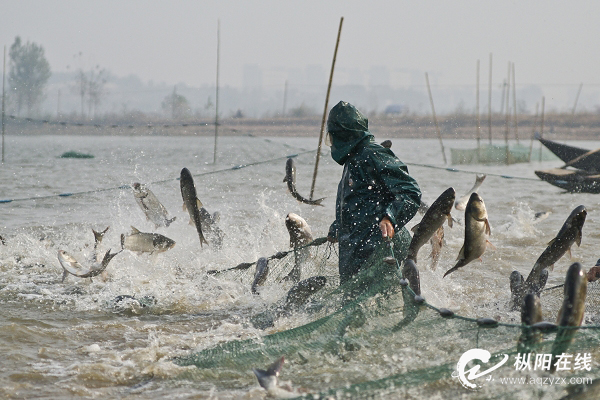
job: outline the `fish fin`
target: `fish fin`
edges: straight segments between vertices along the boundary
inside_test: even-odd
[[[65,283],[64,282],[68,274],[67,270],[63,269],[63,271],[61,283]]]
[[[552,264],[547,268],[551,271],[553,271],[554,267],[554,264]]]
[[[460,250],[458,256],[456,260],[464,259],[464,252],[465,248],[464,243]]]
[[[448,214],[447,215],[448,225],[451,229],[453,226],[453,219],[450,213]]]
[[[418,226],[419,228],[420,223],[415,225],[411,228],[411,232],[416,233],[418,230]]]
[[[283,180],[284,183],[288,181],[287,176],[288,175],[286,175]]]
[[[485,222],[485,230],[486,234],[490,235],[491,237],[491,228],[489,222],[489,221],[486,217]]]
[[[165,224],[167,228],[172,222],[174,222],[176,220],[176,216],[171,219],[166,219]]]
[[[580,247],[582,239],[581,231],[580,233],[579,231],[575,240],[575,244],[576,243],[578,247]]]
[[[182,206],[182,210],[185,211],[187,211],[187,208],[185,202],[184,202]]]
[[[137,234],[141,232],[136,228],[132,226],[131,225],[132,233],[133,234]]]
[[[572,259],[572,255],[571,248],[570,246],[567,250],[568,254],[569,254],[569,258]]]
[[[199,209],[203,207],[203,205],[201,201],[197,198],[196,199],[197,205]]]
[[[551,246],[556,240],[556,238],[554,238],[549,242],[548,242],[547,246]]]
[[[487,245],[493,249],[493,250],[497,250],[497,248],[488,240],[486,240],[486,245]]]
[[[192,225],[196,226],[195,225],[195,224],[192,218],[190,217],[189,223],[187,224]]]

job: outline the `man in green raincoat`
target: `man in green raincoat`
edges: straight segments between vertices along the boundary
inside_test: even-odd
[[[392,239],[395,244],[395,253],[401,257],[405,255],[411,238],[404,225],[414,217],[420,205],[421,192],[417,183],[409,174],[406,165],[398,159],[392,151],[374,142],[374,136],[368,131],[368,119],[364,116],[351,104],[341,101],[331,109],[327,124],[328,138],[331,148],[332,158],[339,164],[344,166],[341,180],[338,187],[336,206],[336,218],[329,230],[328,239],[339,242],[339,264],[340,284],[347,282],[360,271],[369,257],[382,246],[385,240]]]

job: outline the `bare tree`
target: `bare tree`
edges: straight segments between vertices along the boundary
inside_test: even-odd
[[[95,118],[97,108],[101,102],[102,98],[104,94],[104,86],[107,81],[107,73],[105,69],[102,69],[97,65],[95,69],[90,70],[88,81],[88,99],[89,115],[92,115],[92,107],[93,109],[93,115]]]
[[[9,51],[9,55],[10,59],[9,64],[10,70],[8,79],[10,87],[10,95],[16,107],[17,115],[20,115],[23,106],[27,107],[27,114],[31,115],[32,111],[40,105],[44,97],[44,90],[47,82],[51,75],[50,65],[45,57],[43,47],[29,41],[23,45],[20,37],[17,36]]]

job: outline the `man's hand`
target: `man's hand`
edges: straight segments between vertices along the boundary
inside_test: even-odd
[[[389,218],[389,217],[386,216],[380,221],[379,226],[381,230],[383,238],[388,238],[392,239],[394,236],[395,232],[392,224]]]

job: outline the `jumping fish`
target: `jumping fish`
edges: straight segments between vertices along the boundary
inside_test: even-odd
[[[325,199],[323,198],[314,200],[310,200],[305,198],[299,194],[296,188],[296,170],[293,158],[288,158],[286,165],[286,174],[282,182],[287,182],[288,189],[294,198],[300,202],[311,205],[317,205],[322,206],[321,202]]]
[[[183,202],[183,209],[188,211],[191,220],[195,226],[198,234],[201,246],[205,243],[208,245],[208,243],[203,235],[200,211],[202,204],[197,197],[196,190],[192,175],[187,168],[182,168],[180,175],[180,185]]]
[[[392,141],[388,139],[389,140],[386,140],[380,143],[380,144],[382,147],[390,149],[392,146]]]
[[[527,292],[532,291],[538,293],[545,286],[540,284],[541,271],[547,268],[553,269],[553,265],[567,252],[571,253],[571,248],[574,242],[580,247],[582,237],[582,228],[587,215],[587,211],[584,205],[580,205],[573,210],[563,225],[555,238],[549,242],[548,246],[536,261],[532,269],[525,282],[525,289]]]
[[[100,245],[102,241],[104,236],[109,229],[109,227],[108,227],[104,230],[99,232],[92,229],[92,231],[94,235],[94,245],[92,253],[90,255],[87,260],[90,263],[95,263],[99,261],[101,261],[98,256],[97,254],[98,248]]]
[[[564,298],[562,306],[559,311],[556,324],[560,327],[579,327],[583,319],[585,308],[585,300],[587,292],[587,279],[581,263],[574,263],[569,268],[567,272],[564,287]],[[551,364],[551,371],[556,370],[556,362],[557,356],[563,354],[567,349],[572,341],[577,329],[558,329],[552,348],[553,361]]]
[[[308,259],[310,252],[308,248],[299,248],[313,241],[313,236],[310,227],[304,219],[295,213],[289,213],[286,217],[285,222],[290,238],[290,245],[294,250],[295,262],[294,266],[288,275],[283,279],[299,282],[301,277],[302,264]]]
[[[274,321],[282,316],[288,316],[295,312],[300,310],[308,301],[310,297],[322,289],[327,282],[327,278],[323,276],[314,276],[297,283],[289,290],[285,298],[279,301],[272,307],[262,313],[258,314],[251,318],[252,325],[258,329],[265,329],[274,326]]]
[[[487,238],[491,233],[490,225],[488,220],[488,216],[483,199],[476,193],[472,193],[467,204],[465,211],[465,236],[464,243],[458,255],[456,265],[445,273],[444,277],[462,267],[466,265],[472,261],[481,257],[485,251],[486,247],[489,242]]]
[[[167,210],[150,189],[139,183],[133,183],[132,187],[134,193],[134,197],[137,203],[145,214],[147,219],[155,224],[156,228],[161,227],[168,227],[176,218],[169,219]]]
[[[509,277],[510,283],[511,299],[509,304],[509,308],[511,311],[522,310],[523,304],[523,296],[526,292],[524,284],[524,279],[521,273],[517,271],[513,271]],[[543,287],[548,279],[548,270],[544,269],[540,276],[540,281]]]
[[[526,352],[531,352],[531,347],[542,340],[542,334],[533,330],[531,326],[542,321],[542,312],[540,298],[534,294],[530,293],[525,296],[523,306],[521,310],[521,321],[523,325],[521,335],[517,344],[518,351],[525,353]]]
[[[455,190],[452,188],[448,188],[434,201],[425,214],[419,224],[415,225],[412,229],[413,235],[409,248],[407,258],[417,262],[417,255],[420,248],[431,239],[438,230],[443,230],[443,224],[446,220],[451,228],[453,223],[450,213],[454,203],[455,195]],[[443,233],[440,235],[443,237]]]
[[[264,257],[260,257],[256,263],[256,267],[253,282],[251,286],[251,290],[253,294],[257,294],[257,287],[263,285],[268,275],[269,270],[268,263],[268,259]]]
[[[410,287],[416,295],[421,295],[420,286],[420,279],[418,270],[415,262],[410,259],[406,259],[404,262],[402,271],[403,277],[407,279]]]
[[[284,357],[282,356],[265,370],[255,368],[253,371],[261,387],[263,387],[268,393],[268,395],[277,398],[293,398],[302,396],[302,391],[297,391],[289,385],[280,386],[278,380],[279,375],[282,369],[284,362]]]
[[[106,268],[113,257],[120,253],[110,253],[110,248],[104,256],[101,262],[96,262],[88,266],[83,266],[73,257],[63,250],[58,250],[58,259],[63,269],[62,281],[63,283],[68,273],[81,278],[92,278],[102,273]]]
[[[163,235],[156,233],[150,233],[140,232],[139,230],[132,226],[132,233],[128,235],[121,234],[121,241],[122,249],[126,249],[135,252],[140,253],[147,252],[151,254],[164,252],[174,247],[176,243],[171,239]]]
[[[586,275],[588,280],[588,282],[594,282],[599,279],[600,279],[600,258],[593,267],[589,269]]]
[[[469,190],[467,194],[466,194],[455,202],[455,208],[458,210],[465,210],[467,203],[469,200],[472,193],[476,193],[483,182],[485,180],[486,176],[485,174],[478,174],[477,173],[475,182],[473,187]]]

